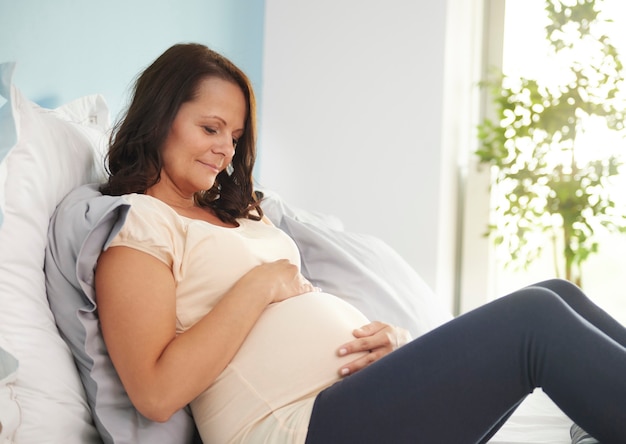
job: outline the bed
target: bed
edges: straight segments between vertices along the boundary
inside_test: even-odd
[[[103,155],[110,126],[109,113],[102,95],[85,96],[53,110],[42,108],[23,96],[12,81],[15,63],[0,64],[0,234],[0,443],[165,443],[198,442],[189,413],[183,410],[166,423],[151,423],[133,410],[112,368],[99,332],[92,290],[94,260],[128,210],[123,201],[114,198],[101,205],[96,203],[97,183],[103,179]],[[351,302],[369,316],[407,327],[416,337],[452,318],[421,278],[387,244],[373,237],[346,231],[337,218],[293,208],[270,190],[263,190],[266,196],[262,207],[273,222],[294,237],[302,255],[302,271],[317,285]],[[570,420],[539,390],[529,397],[490,442],[499,444],[512,443],[570,444]],[[55,230],[71,231],[76,238],[64,245],[49,241]],[[74,217],[59,217],[57,208],[61,204],[72,209]]]

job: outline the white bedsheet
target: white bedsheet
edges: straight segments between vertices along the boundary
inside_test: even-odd
[[[492,444],[571,444],[569,432],[572,422],[552,401],[543,391],[537,389],[534,393],[527,397],[505,424],[488,443]]]

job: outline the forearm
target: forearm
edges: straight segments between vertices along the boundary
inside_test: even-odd
[[[146,377],[136,383],[138,393],[134,397],[141,406],[135,405],[143,414],[156,420],[165,420],[175,412],[187,404],[211,385],[236,354],[246,337],[267,305],[266,297],[262,295],[254,296],[249,294],[248,290],[236,286],[220,300],[213,310],[187,331],[176,336],[167,346]]]
[[[304,293],[312,291],[314,287],[300,274],[298,267],[284,259],[258,266],[239,279],[207,315],[186,332],[175,337],[169,342],[152,367],[154,382],[141,385],[146,389],[158,387],[158,393],[151,392],[151,400],[156,396],[164,401],[156,400],[157,415],[168,417],[175,411],[188,403],[209,387],[233,358],[263,312],[268,305]],[[186,375],[183,381],[179,375]]]

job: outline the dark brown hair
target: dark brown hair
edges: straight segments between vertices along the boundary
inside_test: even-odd
[[[222,221],[233,223],[236,218],[246,217],[257,220],[263,215],[253,188],[252,171],[256,156],[256,146],[255,97],[250,81],[242,71],[226,58],[203,45],[190,43],[173,45],[154,61],[136,80],[132,100],[125,115],[114,127],[107,156],[108,181],[100,187],[103,194],[116,195],[135,193],[143,194],[150,187],[159,181],[162,165],[161,148],[169,132],[171,126],[182,104],[194,99],[200,82],[206,78],[215,77],[238,84],[246,98],[247,110],[244,132],[238,143],[232,162],[232,173],[220,172],[212,189],[196,193],[196,201],[199,205],[211,207]]]

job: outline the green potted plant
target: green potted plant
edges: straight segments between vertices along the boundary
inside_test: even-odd
[[[481,85],[488,88],[493,108],[493,118],[485,118],[478,126],[479,147],[476,151],[480,163],[492,166],[492,192],[494,196],[493,221],[488,227],[488,234],[492,235],[496,246],[508,255],[505,262],[507,266],[526,267],[542,255],[546,245],[553,245],[556,274],[581,285],[583,263],[599,248],[597,236],[600,230],[626,233],[626,216],[623,208],[618,207],[612,198],[611,182],[620,172],[623,146],[609,147],[582,143],[589,125],[602,123],[608,130],[624,136],[624,125],[626,88],[619,54],[606,33],[608,19],[604,18],[600,8],[602,0],[545,0],[545,10],[549,19],[546,28],[546,39],[550,54],[564,69],[557,81],[509,77],[501,73]]]

